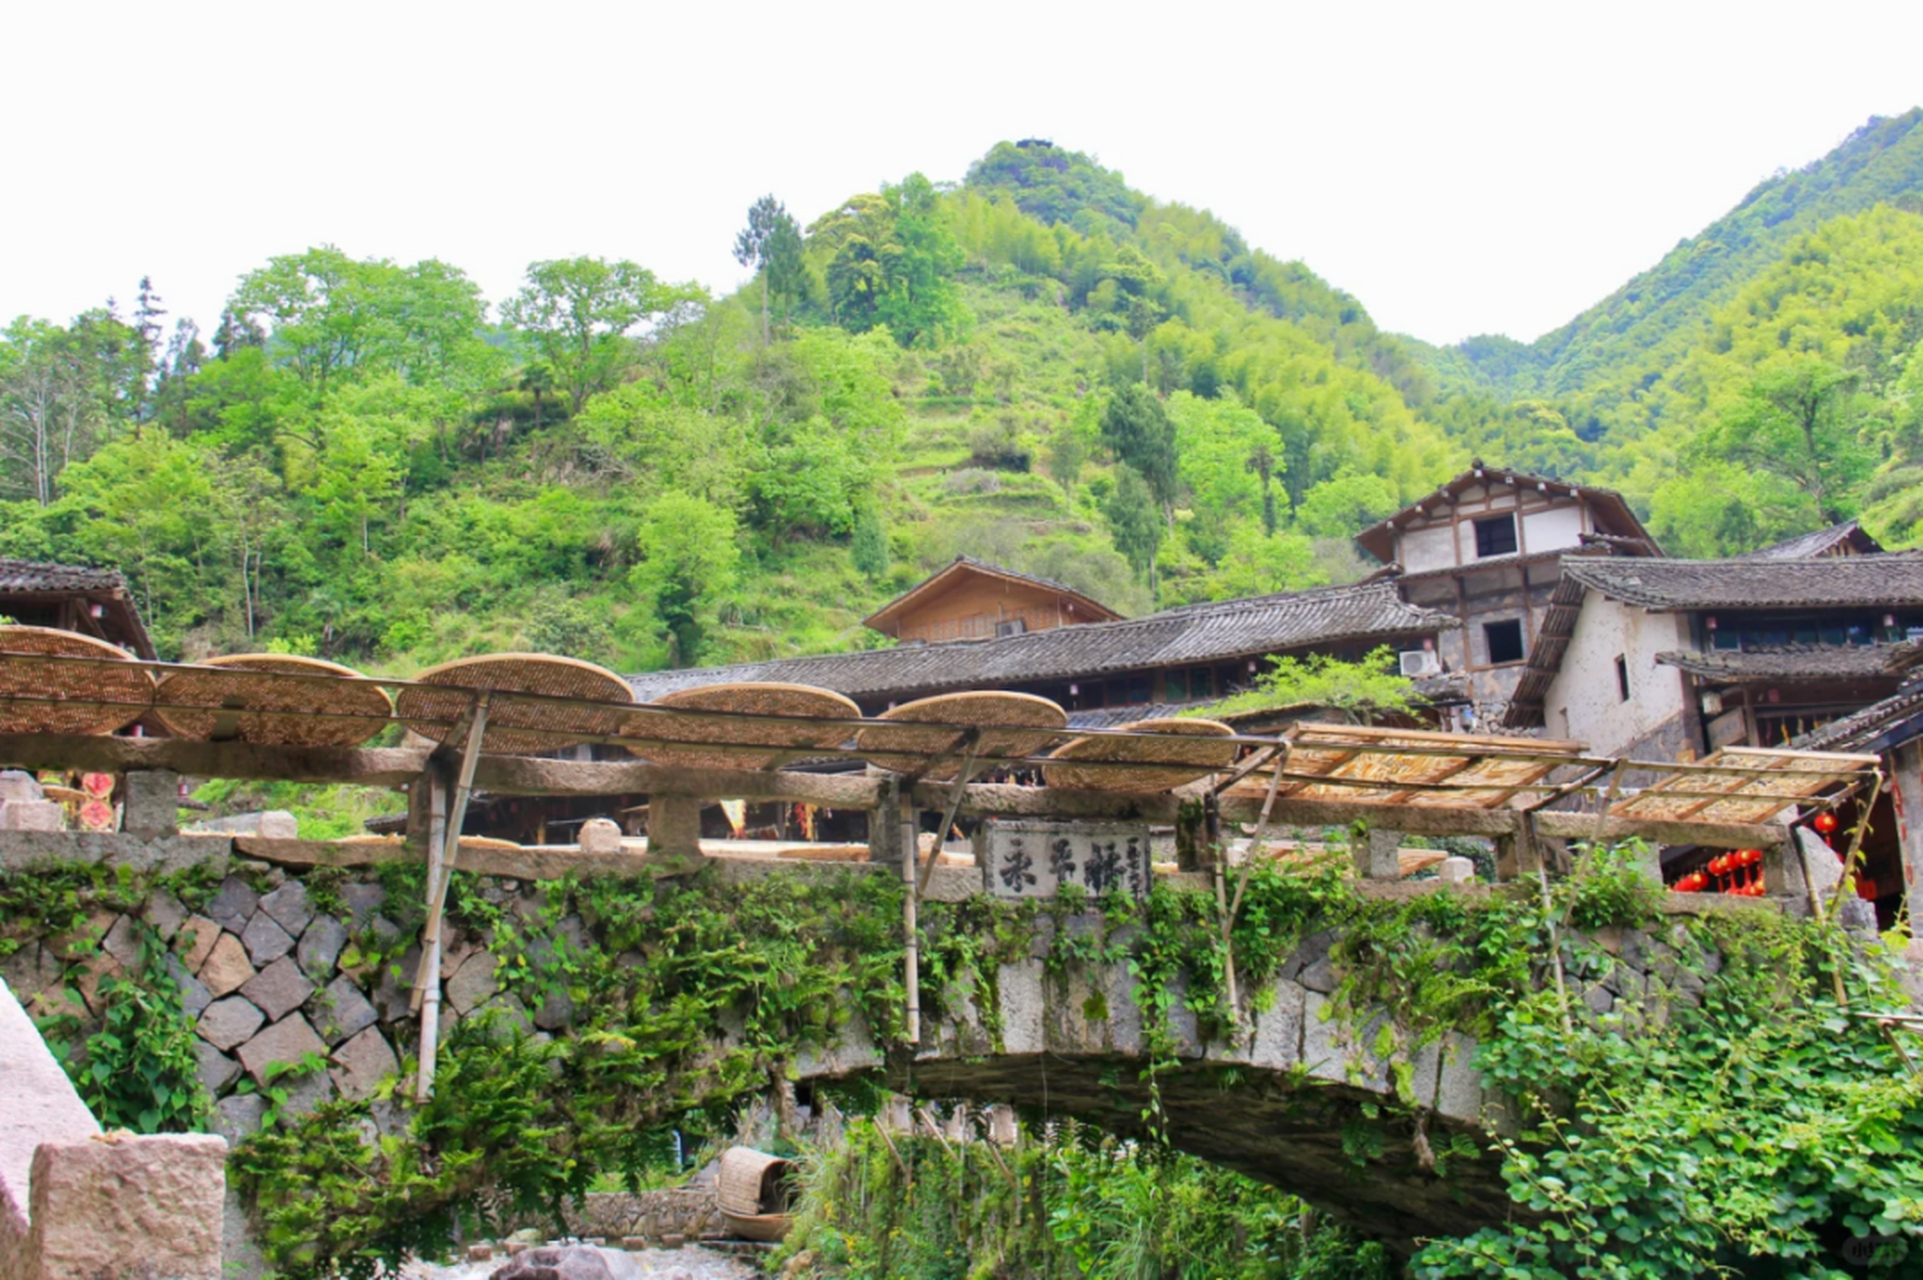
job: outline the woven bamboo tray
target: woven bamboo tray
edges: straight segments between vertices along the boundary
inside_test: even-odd
[[[738,1145],[723,1153],[716,1182],[716,1201],[728,1226],[737,1235],[757,1241],[778,1241],[785,1237],[792,1223],[788,1212],[794,1167],[791,1161]]]
[[[615,735],[632,703],[631,689],[618,675],[591,663],[553,655],[512,653],[460,659],[425,670],[395,698],[396,715],[413,731],[436,742],[446,742],[455,734],[472,703],[474,690],[489,689],[500,695],[491,701],[482,750],[492,753],[527,755],[562,749],[590,738]],[[516,693],[577,699],[606,705],[604,709],[513,698]]]
[[[893,724],[864,726],[856,740],[856,747],[875,766],[904,773],[924,769],[933,754],[954,749],[952,755],[927,770],[922,776],[933,781],[951,780],[959,773],[965,748],[953,748],[960,731],[952,726],[982,727],[976,751],[976,761],[1030,756],[1057,740],[1068,719],[1062,708],[1048,699],[1021,693],[982,691],[939,695],[914,701],[888,711],[878,718]]]
[[[1137,721],[1120,727],[1122,731],[1155,737],[1094,736],[1074,739],[1052,752],[1050,759],[1072,763],[1045,765],[1043,772],[1047,786],[1129,792],[1157,792],[1169,790],[1230,766],[1238,749],[1234,742],[1220,740],[1234,736],[1231,726],[1205,719],[1170,719]],[[1074,763],[1079,761],[1170,765],[1165,769],[1134,768],[1129,770],[1080,768]]]
[[[384,690],[348,667],[317,659],[285,655],[247,654],[213,658],[197,669],[175,671],[161,678],[155,693],[155,717],[173,733],[183,738],[206,739],[213,737],[224,714],[233,715],[232,739],[256,744],[350,748],[364,743],[391,722],[392,703]]]
[[[141,717],[152,702],[154,679],[116,646],[84,635],[48,628],[12,625],[0,626],[0,733],[33,733],[87,735],[108,735]],[[86,662],[65,662],[49,660],[63,657],[101,660]]]
[[[858,720],[861,711],[853,701],[837,693],[811,686],[766,682],[738,682],[677,691],[626,715],[621,732],[623,736],[673,740],[675,746],[631,746],[630,750],[656,764],[673,767],[756,770],[768,767],[796,750],[839,746],[850,738],[853,726],[833,722]],[[830,722],[816,725],[753,721],[648,712],[650,705],[754,715],[806,717]],[[700,744],[767,747],[765,752],[703,751]]]

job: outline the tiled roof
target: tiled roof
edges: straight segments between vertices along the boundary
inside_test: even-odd
[[[1923,683],[1915,683],[1889,697],[1795,739],[1790,745],[1795,748],[1816,751],[1852,751],[1883,750],[1914,737],[1917,730],[1908,723],[1923,716]]]
[[[1859,553],[1882,552],[1882,547],[1853,520],[1792,538],[1747,553],[1739,558],[1757,560],[1783,560],[1806,559],[1824,556],[1843,543],[1855,543]]]
[[[0,558],[0,593],[124,591],[127,585],[120,572],[109,570]]]
[[[1889,665],[1899,646],[1891,645],[1811,645],[1778,646],[1762,649],[1663,652],[1657,655],[1656,661],[1709,680],[1736,683],[1749,681],[1896,678]]]
[[[1794,608],[1906,607],[1923,606],[1923,556],[1887,554],[1792,560],[1740,559],[1705,561],[1638,559],[1565,559],[1563,576],[1614,599],[1651,610],[1752,610]]]
[[[1378,582],[1190,606],[1135,619],[1063,627],[989,640],[903,646],[855,653],[790,658],[724,667],[650,673],[628,677],[639,701],[680,689],[731,681],[781,681],[816,685],[856,697],[912,695],[958,689],[992,689],[1015,684],[1204,662],[1356,641],[1375,642],[1430,633],[1459,625],[1452,616],[1406,604],[1392,583]]]

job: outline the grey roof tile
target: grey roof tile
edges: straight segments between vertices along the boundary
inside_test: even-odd
[[[1562,575],[1611,598],[1652,610],[1749,610],[1819,608],[1923,607],[1923,555],[1878,554],[1798,560],[1734,559],[1712,561],[1566,558]]]
[[[0,593],[58,592],[73,591],[125,591],[126,583],[119,571],[0,558]]]
[[[1352,641],[1374,642],[1457,627],[1454,617],[1405,603],[1392,583],[1378,582],[1182,607],[1137,619],[1077,625],[989,640],[895,647],[854,653],[789,658],[724,667],[649,673],[628,677],[638,700],[645,701],[676,690],[730,681],[780,681],[815,685],[858,697],[913,695],[949,690],[985,688],[1228,659]]]

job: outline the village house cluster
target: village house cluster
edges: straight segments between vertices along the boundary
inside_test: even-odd
[[[865,619],[893,644],[864,651],[635,675],[630,681],[637,702],[707,685],[746,681],[803,683],[846,695],[868,716],[928,695],[967,689],[1040,694],[1067,710],[1072,728],[1107,728],[1195,709],[1246,687],[1273,656],[1325,654],[1352,660],[1386,645],[1427,703],[1420,726],[1462,733],[1525,733],[1581,743],[1594,754],[1688,762],[1730,745],[1881,752],[1893,783],[1871,812],[1862,878],[1888,921],[1923,860],[1923,836],[1904,825],[1923,813],[1923,680],[1911,682],[1923,654],[1923,555],[1887,552],[1852,522],[1727,560],[1670,559],[1616,492],[1477,463],[1424,498],[1355,536],[1381,568],[1351,585],[1192,605],[1129,619],[1075,589],[962,556]],[[125,586],[113,572],[0,561],[0,611],[20,622],[86,632],[147,658],[153,653]],[[510,800],[475,805],[469,830],[540,842],[591,817],[637,807],[646,797],[607,797],[603,802]],[[1318,718],[1314,707],[1247,718],[1242,728],[1273,728],[1279,719]],[[807,815],[811,834],[840,839],[834,814]],[[715,810],[705,818],[722,834],[744,817]],[[1670,859],[1672,879],[1695,865],[1682,850]]]

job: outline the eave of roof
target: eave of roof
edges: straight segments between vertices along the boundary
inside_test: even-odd
[[[1923,683],[1915,683],[1880,701],[1795,739],[1791,745],[1802,750],[1881,752],[1923,735]]]
[[[127,592],[127,585],[123,576],[116,570],[0,558],[0,594]]]
[[[1827,681],[1877,679],[1897,680],[1890,666],[1896,645],[1793,645],[1744,650],[1672,651],[1657,654],[1655,661],[1714,683],[1742,683],[1781,680]]]
[[[1852,543],[1860,554],[1876,554],[1884,552],[1882,546],[1853,519],[1842,523],[1791,538],[1744,554],[1740,559],[1776,560],[1813,558],[1826,555],[1840,544]]]
[[[942,585],[964,574],[994,578],[1043,590],[1068,597],[1088,610],[1092,621],[1120,620],[1125,616],[1067,585],[1010,570],[963,555],[958,555],[952,562],[885,604],[863,620],[865,626],[884,632],[886,625],[919,600],[938,593]]]

